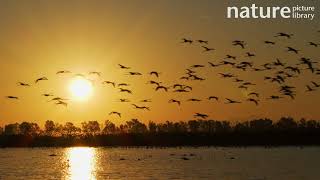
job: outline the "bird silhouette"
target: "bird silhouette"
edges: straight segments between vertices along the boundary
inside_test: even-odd
[[[22,86],[29,87],[30,85],[26,83],[20,82],[16,83],[20,86]]]
[[[233,44],[231,45],[236,46],[240,46],[243,50],[245,48],[245,44],[244,41],[233,41]]]
[[[236,60],[236,56],[234,56],[227,54],[225,59],[231,59]]]
[[[204,65],[196,64],[194,65],[192,65],[191,68],[201,68],[206,67]],[[189,69],[186,70],[190,72],[188,73],[194,73],[196,72]]]
[[[101,72],[92,71],[94,72],[89,72],[89,74],[94,75],[101,76]]]
[[[102,84],[111,84],[114,88],[116,85],[116,83],[111,81],[103,81]]]
[[[36,78],[35,83],[41,82],[39,81],[49,80],[45,77],[42,77],[37,79]]]
[[[199,113],[195,113],[194,116],[196,119],[198,117],[204,119],[208,118],[208,115],[207,114]]]
[[[312,88],[308,85],[306,85],[307,90],[305,91],[307,92],[311,92],[316,90]]]
[[[117,65],[122,69],[129,69],[131,68],[120,64]]]
[[[196,40],[201,44],[208,44],[208,41],[206,40]]]
[[[112,114],[118,115],[121,119],[121,113],[119,112],[113,111],[108,114],[110,115],[114,115]]]
[[[131,86],[129,84],[125,83],[120,83],[119,82],[118,87],[123,86]]]
[[[64,74],[71,73],[71,71],[65,70],[60,70],[62,71],[57,71],[56,74]]]
[[[131,94],[132,94],[132,91],[128,89],[120,88],[119,87],[120,92],[125,92]]]
[[[254,57],[255,55],[255,54],[248,52],[246,53],[247,57]]]
[[[220,99],[216,96],[210,96],[209,95],[208,100],[212,100],[213,99],[217,101]]]
[[[4,96],[8,99],[12,99],[17,100],[20,98],[16,96]]]
[[[242,102],[237,101],[227,98],[226,97],[227,102],[224,104],[231,104],[240,103]]]
[[[135,104],[131,104],[137,109],[147,110],[150,111],[150,108],[145,106],[139,106]]]
[[[59,100],[54,104],[58,105],[62,105],[67,107],[68,105],[69,104],[63,101]]]
[[[173,99],[171,99],[167,102],[172,103],[177,103],[180,107],[181,103],[181,102],[177,100]]]
[[[158,86],[157,86],[155,90],[157,91],[162,89],[166,91],[167,92],[169,88],[170,87],[167,87],[160,85]]]
[[[247,101],[255,103],[257,106],[258,104],[258,100],[252,98],[248,98]]]
[[[188,99],[187,101],[197,102],[202,101],[200,99],[192,98]]]
[[[184,38],[182,38],[182,43],[187,43],[192,44],[194,42],[192,40]]]
[[[154,84],[158,86],[161,86],[159,85],[163,82],[159,82],[151,80],[152,81],[148,81],[147,84]]]
[[[255,92],[252,92],[248,94],[248,96],[252,96],[252,95],[257,97],[258,99],[259,95],[259,94]]]
[[[122,99],[122,98],[118,100],[121,102],[130,102],[130,100],[126,99]]]
[[[217,67],[221,65],[219,64],[215,64],[211,62],[208,62],[208,64],[212,67]]]
[[[45,93],[41,95],[47,97],[53,96],[53,94]]]
[[[271,41],[267,41],[267,40],[263,42],[266,44],[276,45],[275,44],[275,42]]]
[[[313,42],[309,42],[310,47],[311,46],[318,47],[319,44]]]
[[[280,33],[276,33],[278,34],[273,37],[285,37],[289,39],[294,35],[292,34],[284,33],[282,32],[278,32]]]
[[[210,48],[205,46],[200,46],[205,49],[204,50],[203,52],[207,52],[215,50],[214,48]]]
[[[281,99],[282,97],[274,95],[272,95],[267,99],[274,99],[272,100]]]
[[[287,51],[289,52],[293,52],[297,54],[298,54],[299,50],[296,49],[291,47],[287,47]]]
[[[129,72],[128,71],[129,75],[135,76],[138,75],[142,75],[142,73],[138,72]]]
[[[148,74],[152,75],[156,75],[154,76],[159,77],[159,75],[160,73],[156,71],[152,71]]]
[[[152,102],[151,99],[143,99],[145,100],[141,100],[140,102]]]
[[[314,86],[315,87],[317,88],[320,87],[320,84],[315,83],[317,82],[312,81],[311,82]]]

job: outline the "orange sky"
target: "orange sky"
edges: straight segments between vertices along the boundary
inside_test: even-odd
[[[297,86],[297,100],[284,99],[279,101],[268,101],[264,99],[277,92],[276,85],[263,81],[264,73],[236,71],[226,67],[213,69],[206,66],[197,73],[208,80],[201,82],[184,82],[179,79],[191,64],[207,64],[208,61],[219,62],[228,54],[238,56],[241,60],[246,60],[244,52],[250,51],[258,56],[252,59],[257,66],[272,61],[277,57],[292,65],[297,64],[299,57],[309,57],[318,62],[320,47],[316,48],[307,45],[309,41],[319,42],[319,21],[317,16],[314,21],[281,19],[271,20],[234,20],[225,18],[226,7],[232,3],[205,1],[120,1],[41,1],[33,1],[0,1],[0,80],[1,84],[0,91],[0,125],[13,122],[32,121],[42,124],[49,119],[63,123],[69,121],[78,124],[83,121],[94,120],[103,121],[108,119],[118,124],[135,117],[145,122],[151,121],[162,122],[168,120],[175,121],[192,119],[195,112],[208,113],[211,119],[238,121],[259,117],[268,117],[276,119],[282,116],[302,117],[320,119],[320,113],[317,107],[320,102],[320,90],[310,93],[305,93],[305,85],[313,81],[320,82],[320,77],[306,72],[297,79],[291,80],[288,84]],[[102,77],[89,76],[96,81],[92,98],[82,102],[72,100],[67,108],[48,103],[46,98],[41,96],[42,93],[52,93],[58,96],[69,98],[71,93],[67,90],[73,75],[55,75],[58,70],[69,70],[73,72],[86,74],[90,71],[102,71]],[[241,91],[229,80],[221,79],[217,73],[227,71],[236,74],[241,78],[258,84],[253,90],[261,94],[261,105],[257,106],[247,102],[237,105],[225,105],[222,100],[218,103],[205,100],[210,95],[241,100],[245,100],[247,92]],[[146,85],[147,81],[153,79],[147,73],[153,70],[160,71],[162,76],[158,79],[166,85],[177,83],[183,83],[194,86],[192,93],[180,94],[169,92],[155,92],[152,85]],[[105,80],[130,83],[133,95],[121,94],[110,86],[103,86],[98,82]],[[189,46],[180,43],[183,37],[209,40],[209,47],[215,48],[215,52],[203,53],[201,47],[195,45]],[[139,101],[143,99],[152,99],[152,103],[144,105],[150,106],[151,111],[134,110],[131,105],[117,102],[122,96],[140,105]],[[132,71],[143,72],[143,77],[131,77],[117,67],[118,63],[132,67]],[[181,107],[167,103],[171,97],[183,101],[190,98],[198,98],[204,100],[198,103],[183,102]],[[294,38],[290,40],[273,38],[275,34],[282,31],[294,33]],[[244,40],[248,43],[246,51],[232,45],[232,41],[237,39]],[[292,46],[301,50],[301,56],[286,52],[285,46]],[[277,41],[277,47],[264,46],[263,41],[268,39]],[[34,80],[44,75],[50,80],[34,85]],[[3,98],[8,95],[20,96],[20,101],[13,101]],[[109,112],[115,110],[122,113],[124,117],[108,116]],[[20,81],[30,83],[33,87],[18,87],[16,83]]]

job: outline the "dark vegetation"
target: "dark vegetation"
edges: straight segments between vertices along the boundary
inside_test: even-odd
[[[269,119],[260,119],[231,124],[227,121],[203,120],[192,120],[185,122],[173,122],[167,121],[164,123],[159,123],[149,122],[147,126],[136,119],[129,120],[124,124],[117,126],[108,119],[103,126],[96,121],[90,121],[81,123],[81,127],[76,127],[73,123],[68,122],[64,125],[48,120],[45,124],[44,129],[41,129],[38,124],[26,122],[5,125],[4,128],[0,128],[0,147],[49,147],[86,146],[291,146],[314,145],[320,145],[320,121],[302,119],[297,121],[289,117],[282,117],[279,121],[275,122]]]

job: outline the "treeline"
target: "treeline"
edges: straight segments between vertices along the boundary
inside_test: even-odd
[[[71,121],[64,124],[56,123],[50,120],[46,121],[43,130],[37,123],[27,122],[8,124],[0,128],[0,147],[26,147],[49,146],[76,146],[80,145],[89,146],[208,146],[212,145],[223,146],[245,146],[256,145],[267,146],[290,145],[320,145],[320,122],[315,120],[308,120],[302,119],[297,121],[290,117],[283,117],[275,122],[269,119],[258,119],[242,122],[232,124],[228,121],[202,120],[194,120],[175,122],[166,121],[165,123],[157,123],[150,121],[147,125],[134,118],[118,126],[108,120],[102,125],[97,121],[90,121],[81,123],[81,127],[77,127]]]

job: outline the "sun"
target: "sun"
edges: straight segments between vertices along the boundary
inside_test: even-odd
[[[75,98],[73,99],[80,100],[87,100],[92,94],[93,89],[92,84],[89,80],[79,77],[78,76],[75,80],[74,78],[70,84],[69,88],[71,95]]]

